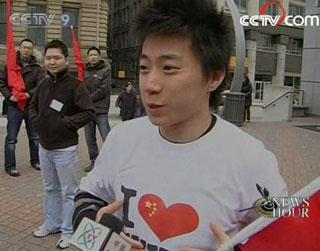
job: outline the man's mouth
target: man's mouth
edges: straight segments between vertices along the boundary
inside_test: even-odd
[[[158,104],[150,103],[148,104],[147,105],[147,110],[149,114],[152,114],[159,113],[162,108],[165,106],[163,105]]]

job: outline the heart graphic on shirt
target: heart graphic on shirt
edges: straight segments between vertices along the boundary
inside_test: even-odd
[[[199,223],[199,217],[197,213],[194,208],[189,205],[181,203],[173,204],[167,208],[163,200],[156,195],[152,194],[147,194],[142,196],[139,202],[139,212],[140,214],[151,229],[161,242],[170,238],[178,236],[189,233],[193,231],[198,227]]]

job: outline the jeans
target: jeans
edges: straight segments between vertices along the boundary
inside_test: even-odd
[[[100,136],[104,142],[110,130],[110,126],[108,120],[108,114],[97,114],[95,119],[85,126],[84,131],[85,129],[85,136],[88,149],[89,157],[91,161],[95,161],[99,153],[96,136],[96,126],[97,126],[100,133]]]
[[[52,231],[60,229],[62,233],[62,236],[71,236],[73,232],[72,218],[74,210],[74,200],[75,194],[78,190],[78,185],[74,173],[79,164],[79,155],[78,148],[75,146],[63,149],[51,150],[46,150],[40,146],[39,153],[40,159],[41,171],[44,189],[44,202],[45,230]]]
[[[16,164],[15,151],[17,140],[18,134],[23,120],[24,120],[26,128],[29,141],[30,159],[31,164],[39,163],[39,157],[38,153],[39,149],[39,138],[35,128],[33,127],[28,115],[27,111],[22,112],[17,108],[8,105],[7,120],[7,134],[5,140],[5,152],[4,156],[5,162],[5,170],[12,170],[16,169]]]
[[[250,106],[245,106],[244,117],[244,123],[246,121],[250,121]]]

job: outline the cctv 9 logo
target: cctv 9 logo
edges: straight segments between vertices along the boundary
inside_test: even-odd
[[[75,26],[76,22],[74,21],[76,21],[74,15],[73,17],[72,13],[66,13],[62,15],[60,19],[61,19],[62,26],[65,27]]]
[[[54,14],[38,13],[31,13],[23,14],[15,13],[10,16],[9,19],[12,24],[18,26],[23,25],[21,26],[36,27],[42,27],[51,25],[55,20],[56,24],[60,23],[64,27],[69,27],[73,25],[75,25],[75,19],[72,13],[66,13],[60,16]]]

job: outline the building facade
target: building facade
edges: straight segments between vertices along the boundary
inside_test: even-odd
[[[280,85],[294,86],[296,88],[300,87],[302,56],[303,40],[303,28],[299,27],[291,27],[283,25],[277,26],[264,26],[260,25],[245,27],[246,49],[246,63],[250,80],[254,83],[254,98],[259,102],[263,97],[263,89],[264,83],[269,83]],[[110,8],[109,25],[108,53],[113,63],[113,77],[114,81],[121,84],[130,81],[137,82],[138,76],[138,51],[136,38],[134,32],[134,21],[139,12],[154,2],[149,0],[108,0]],[[265,0],[235,0],[241,14],[250,16],[258,14],[262,6],[271,1]],[[305,15],[305,0],[282,0],[281,3],[288,15]],[[274,15],[280,14],[281,9],[276,6],[272,6],[267,9],[267,14]],[[217,5],[228,13],[228,7],[223,0],[218,0]]]
[[[12,0],[12,14],[11,19],[13,23],[15,40],[17,47],[20,40],[26,37],[32,39],[35,43],[35,48],[39,51],[43,53],[43,48],[46,43],[54,39],[60,39],[68,45],[70,58],[69,59],[69,64],[71,71],[76,71],[73,54],[71,47],[71,35],[70,26],[73,26],[74,31],[77,33],[81,48],[82,56],[85,61],[86,51],[89,47],[94,46],[100,47],[104,57],[106,55],[108,8],[107,0],[51,0]],[[0,64],[5,63],[6,43],[6,1],[0,0]]]
[[[108,54],[112,62],[112,73],[113,81],[118,85],[124,85],[128,80],[136,84],[138,77],[138,47],[137,38],[134,33],[135,27],[135,20],[141,11],[152,4],[154,0],[126,0],[122,1],[116,0],[108,0],[110,9],[108,27]]]
[[[319,67],[320,57],[320,30],[319,26],[308,26],[305,30],[304,42],[303,55],[303,62],[302,73],[301,88],[304,92],[304,103],[308,108],[308,113],[315,115],[320,115],[320,75]],[[307,0],[307,15],[315,15],[320,17],[320,1],[316,0]]]

